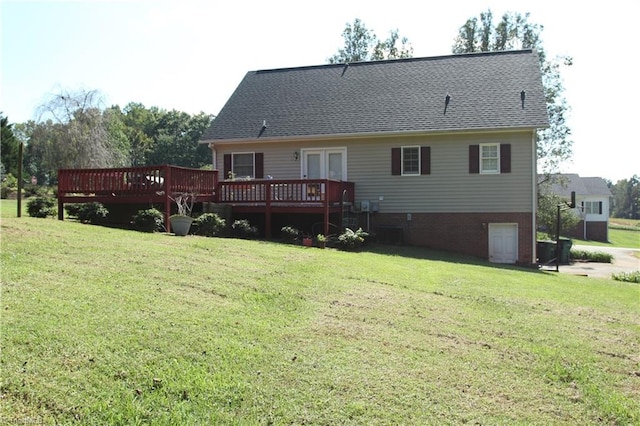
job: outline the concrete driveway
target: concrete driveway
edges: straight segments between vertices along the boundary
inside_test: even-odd
[[[640,258],[633,255],[640,252],[638,249],[624,248],[618,248],[594,246],[574,245],[572,249],[589,251],[610,253],[613,257],[613,262],[610,264],[606,263],[584,262],[574,262],[569,265],[560,265],[558,270],[562,273],[567,273],[577,275],[602,278],[610,278],[613,273],[640,271]]]

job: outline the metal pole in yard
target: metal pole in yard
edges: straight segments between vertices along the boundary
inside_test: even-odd
[[[560,222],[561,205],[557,205],[557,216],[556,237],[556,272],[559,272],[560,248],[560,231],[561,227]]]
[[[24,143],[21,142],[19,146],[18,159],[18,168],[17,172],[18,174],[17,179],[18,177],[17,200],[17,217],[20,218],[21,216],[22,201],[23,173],[23,157]]]

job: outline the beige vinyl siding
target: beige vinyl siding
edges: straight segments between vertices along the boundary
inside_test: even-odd
[[[356,201],[368,200],[380,202],[380,212],[395,213],[399,212],[430,213],[459,212],[532,212],[532,135],[530,131],[515,134],[504,133],[468,136],[437,136],[379,141],[349,145],[348,160],[349,181],[356,182]],[[511,173],[487,175],[469,173],[469,145],[482,143],[511,143]],[[405,145],[431,146],[431,174],[418,176],[391,176],[390,148]]]
[[[366,200],[379,202],[380,212],[388,213],[505,212],[532,212],[533,186],[532,131],[458,135],[430,135],[399,138],[385,138],[282,142],[271,142],[216,146],[218,170],[223,170],[223,155],[232,152],[264,152],[264,176],[270,175],[275,179],[300,179],[302,155],[295,161],[294,152],[300,153],[302,149],[347,147],[347,180],[355,183],[356,202]],[[495,174],[469,174],[469,145],[482,143],[511,143],[511,173]],[[431,175],[391,176],[391,148],[402,146],[431,146]]]
[[[220,179],[225,179],[222,175],[224,168],[223,159],[225,154],[230,154],[236,152],[262,152],[264,155],[264,176],[271,176],[275,179],[300,179],[300,175],[301,159],[294,160],[294,152],[300,152],[299,144],[283,143],[276,143],[264,144],[256,143],[254,144],[245,144],[232,146],[226,145],[219,145],[216,147],[217,161],[215,168],[220,171]]]

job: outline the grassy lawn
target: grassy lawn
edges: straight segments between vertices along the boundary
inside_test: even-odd
[[[147,234],[48,219],[18,218],[3,200],[1,228],[2,269],[0,423],[213,425],[307,424],[386,425],[409,424],[638,424],[640,420],[640,285],[507,267],[420,249],[380,246],[365,252],[352,253],[257,241]]]
[[[601,247],[610,247],[629,248],[640,249],[640,221],[636,220],[611,218],[609,228],[609,243],[595,241],[578,239],[578,238],[571,237],[573,244]],[[537,239],[544,240],[548,239],[548,237],[540,232]]]

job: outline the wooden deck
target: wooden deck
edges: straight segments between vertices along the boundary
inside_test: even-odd
[[[329,234],[329,215],[336,213],[342,213],[351,206],[354,196],[354,184],[350,182],[320,179],[277,180],[273,179],[237,181],[218,181],[218,172],[193,169],[165,165],[161,166],[105,169],[63,169],[58,171],[58,216],[62,221],[64,203],[75,203],[98,202],[105,204],[136,203],[160,203],[164,205],[165,223],[169,232],[169,218],[173,201],[172,197],[179,193],[190,192],[196,194],[196,203],[209,202],[232,205],[232,212],[245,213],[263,213],[265,217],[265,233],[267,238],[271,238],[271,215],[275,213],[311,213],[322,214],[324,218],[324,233]]]
[[[64,203],[78,203],[99,202],[106,205],[110,204],[133,203],[160,203],[164,205],[165,225],[170,233],[169,217],[171,213],[172,198],[181,193],[190,192],[196,194],[196,202],[216,201],[215,191],[218,184],[218,171],[199,170],[167,165],[160,166],[102,169],[62,169],[58,171],[58,218],[62,221]]]
[[[234,212],[265,213],[265,229],[266,237],[270,239],[271,221],[271,215],[275,213],[290,213],[294,214],[311,213],[318,213],[323,215],[323,231],[325,235],[329,234],[329,218],[331,213],[341,213],[346,209],[350,207],[354,198],[354,184],[350,182],[322,179],[276,180],[269,179],[265,180],[229,181],[220,182],[217,191],[218,203],[231,205]]]

